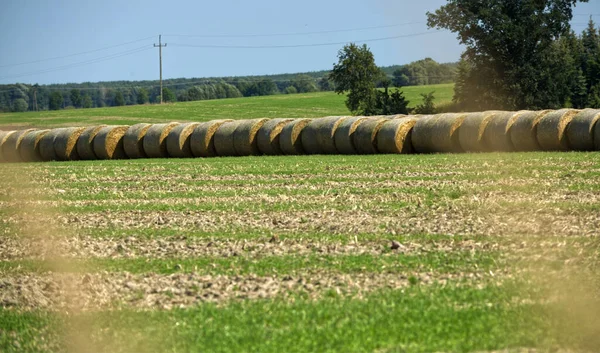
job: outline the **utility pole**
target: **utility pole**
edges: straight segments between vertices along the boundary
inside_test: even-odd
[[[162,48],[167,46],[166,42],[164,45],[163,45],[161,41],[161,35],[159,35],[159,44],[154,44],[154,47],[158,47],[159,49],[159,54],[160,74],[160,104],[163,104],[163,96],[162,77]]]

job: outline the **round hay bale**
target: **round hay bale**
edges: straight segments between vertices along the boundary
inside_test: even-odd
[[[147,156],[144,150],[143,141],[148,129],[152,126],[151,124],[141,123],[140,124],[136,124],[130,127],[125,134],[123,140],[123,147],[126,154],[130,159],[146,158]]]
[[[515,117],[518,116],[516,112],[496,112],[491,118],[485,128],[483,135],[484,144],[487,150],[497,152],[510,152],[515,150],[510,137],[510,128],[515,121]]]
[[[258,132],[257,137],[257,143],[259,151],[263,154],[268,155],[283,155],[280,145],[280,136],[283,129],[286,125],[292,121],[292,119],[273,119],[268,121],[262,126]]]
[[[567,109],[563,109],[557,111],[551,112],[544,116],[539,122],[537,126],[537,131],[536,136],[542,151],[568,151],[570,148],[566,134],[567,127],[571,121],[579,112],[579,110]]]
[[[7,138],[9,136],[14,133],[16,132],[14,131],[0,131],[0,162],[5,162],[3,155],[2,150],[3,145]]]
[[[537,129],[539,121],[552,110],[546,110],[544,111],[525,111],[519,112],[515,115],[513,124],[510,129],[510,137],[515,151],[519,151],[523,152],[530,151],[537,151],[542,150],[537,141]]]
[[[335,154],[339,153],[336,147],[335,142],[334,136],[337,129],[342,122],[350,117],[334,117],[331,119],[323,120],[319,126],[317,130],[317,139],[321,155],[322,154]]]
[[[411,141],[412,130],[417,121],[417,119],[409,117],[404,117],[385,122],[377,134],[377,147],[380,153],[397,154],[408,154],[413,153],[413,149]]]
[[[94,151],[94,147],[93,143],[94,139],[97,134],[105,125],[99,125],[86,128],[81,134],[78,139],[76,144],[77,152],[81,160],[93,160],[98,159]]]
[[[214,135],[214,144],[216,155],[221,157],[232,156],[237,156],[234,143],[234,136],[236,128],[244,121],[238,120],[236,121],[232,121],[221,124],[217,129]]]
[[[54,145],[55,140],[58,135],[62,133],[63,130],[66,130],[66,128],[59,128],[55,129],[51,129],[47,134],[46,133],[38,143],[38,147],[40,155],[42,161],[51,161],[58,160],[55,150]]]
[[[28,133],[24,136],[19,147],[21,159],[26,162],[38,162],[42,161],[39,149],[39,143],[41,140],[50,130],[36,130]]]
[[[127,158],[124,148],[124,136],[130,126],[106,126],[99,131],[93,141],[94,147],[94,152],[98,159],[123,159]]]
[[[466,114],[439,114],[429,118],[423,117],[425,123],[420,126],[418,130],[419,121],[414,125],[412,138],[413,144],[413,148],[420,153],[457,153],[465,151],[461,148],[460,144],[458,131],[462,123],[466,117]],[[415,136],[417,143],[415,145]]]
[[[426,115],[418,118],[412,132],[411,139],[411,143],[415,152],[418,153],[431,153],[431,136],[432,126],[435,116],[433,115]]]
[[[167,158],[169,157],[166,144],[166,139],[171,130],[178,126],[180,123],[169,123],[165,124],[154,124],[149,128],[147,130],[145,135],[143,139],[143,146],[145,154],[149,158]]]
[[[459,129],[458,136],[459,134],[459,142],[462,149],[466,152],[487,152],[488,149],[484,141],[484,133],[487,126],[494,115],[498,111],[488,111],[486,112],[470,113],[466,115],[465,119]]]
[[[357,127],[353,136],[353,143],[357,153],[362,154],[375,154],[379,152],[377,145],[377,135],[379,131],[384,124],[391,120],[384,118],[374,118],[365,120]]]
[[[302,140],[301,136],[305,128],[313,119],[295,119],[284,127],[280,135],[280,147],[283,154],[290,155],[297,155],[304,154],[305,152],[302,146]]]
[[[181,124],[172,129],[169,133],[166,140],[167,146],[167,151],[170,157],[181,158],[189,158],[193,157],[191,150],[191,146],[190,137],[195,128],[200,124],[193,122],[191,123],[187,123]]]
[[[33,129],[22,130],[16,131],[6,137],[2,145],[2,152],[3,158],[5,162],[14,163],[21,162],[23,161],[20,154],[19,149],[22,140],[26,134],[35,130]]]
[[[357,154],[357,151],[354,145],[354,141],[353,140],[355,132],[359,125],[367,119],[366,117],[350,117],[341,122],[335,131],[334,135],[335,145],[338,152],[342,154]]]
[[[237,156],[243,156],[257,155],[260,153],[257,142],[257,135],[261,127],[270,119],[254,119],[250,120],[243,120],[237,127],[234,134],[234,146]]]
[[[216,120],[202,123],[201,123],[195,127],[190,137],[190,148],[191,152],[194,157],[214,157],[217,155],[215,150],[214,137],[216,131],[221,125],[227,122],[231,122],[231,120]]]
[[[54,140],[54,148],[57,160],[65,161],[72,160],[78,160],[80,159],[76,148],[76,144],[79,137],[85,128],[76,127],[62,129],[57,135]]]
[[[585,109],[574,117],[570,124],[569,124],[566,132],[569,144],[572,149],[579,151],[591,151],[595,149],[595,139],[600,138],[599,136],[594,137],[594,130],[600,119],[600,110],[589,109]]]

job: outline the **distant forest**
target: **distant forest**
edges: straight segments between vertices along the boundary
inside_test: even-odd
[[[158,103],[160,99],[159,81],[119,81],[73,84],[32,85],[19,83],[0,86],[0,112],[18,112],[86,108],[118,106],[153,103]],[[163,81],[163,98],[164,102],[189,101],[298,93],[335,90],[333,84],[328,78],[329,70],[314,72],[259,76],[200,78],[188,78],[168,79]],[[457,63],[440,64],[428,58],[405,65],[396,65],[381,68],[395,86],[412,86],[455,82]]]

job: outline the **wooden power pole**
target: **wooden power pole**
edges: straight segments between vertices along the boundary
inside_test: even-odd
[[[166,42],[163,46],[161,39],[161,35],[159,35],[159,44],[154,44],[154,47],[158,47],[159,49],[159,55],[160,75],[160,104],[163,104],[163,94],[162,75],[162,48],[167,46]]]

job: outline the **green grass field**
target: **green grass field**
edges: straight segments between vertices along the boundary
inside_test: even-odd
[[[313,118],[334,115],[332,116],[350,115],[344,103],[345,97],[331,92],[316,92],[318,93],[284,95],[176,103],[163,105],[151,105],[53,111],[37,112],[0,114],[0,126],[27,127],[47,127],[104,124],[133,124],[141,122],[186,121],[206,121],[218,119],[280,118]],[[436,104],[451,102],[453,92],[453,84],[440,84],[441,85],[403,87],[402,90],[413,107],[422,102],[420,94],[435,91]]]

